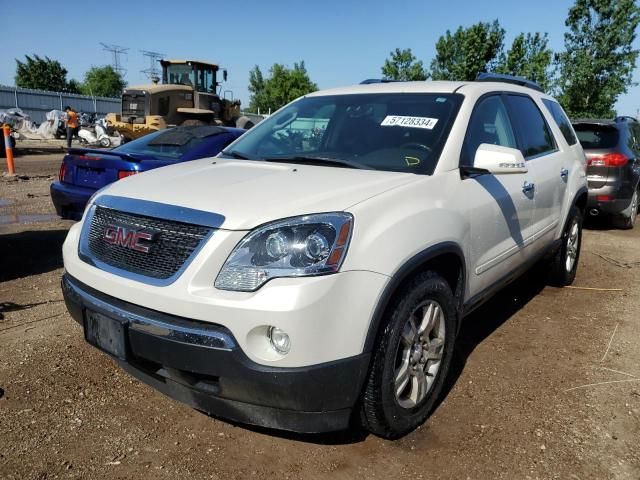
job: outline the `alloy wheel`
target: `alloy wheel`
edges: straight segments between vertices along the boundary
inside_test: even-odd
[[[576,219],[574,219],[569,230],[566,240],[566,255],[565,266],[567,272],[572,272],[576,262],[578,254],[579,242],[579,225]]]
[[[397,402],[402,408],[412,408],[419,404],[427,395],[433,385],[442,361],[446,333],[444,313],[437,301],[429,300],[416,308],[406,321],[399,342],[394,373],[394,389]]]

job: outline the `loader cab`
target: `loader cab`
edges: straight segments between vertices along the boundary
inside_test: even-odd
[[[163,84],[185,86],[193,89],[189,99],[193,103],[189,106],[192,110],[188,111],[184,109],[178,112],[179,120],[191,118],[210,123],[216,118],[224,117],[224,104],[219,95],[220,86],[218,79],[219,66],[215,64],[190,60],[162,60]],[[226,70],[222,70],[222,79],[227,80]]]
[[[191,86],[197,92],[217,94],[220,86],[217,77],[219,69],[218,65],[209,63],[187,60],[163,60],[161,62],[163,73],[163,84],[177,84]],[[227,71],[222,69],[222,74],[223,80],[227,80]]]

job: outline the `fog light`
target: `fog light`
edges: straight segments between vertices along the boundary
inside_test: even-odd
[[[272,347],[279,353],[285,355],[290,351],[290,345],[291,345],[289,336],[282,330],[276,327],[270,326],[268,332],[268,336]]]

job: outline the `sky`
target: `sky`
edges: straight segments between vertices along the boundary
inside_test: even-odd
[[[186,0],[84,1],[0,0],[3,46],[0,56],[0,84],[14,85],[15,60],[33,53],[60,61],[68,71],[68,77],[80,80],[91,66],[101,66],[112,62],[111,54],[103,50],[100,42],[130,48],[121,58],[122,66],[127,69],[125,78],[129,85],[149,83],[141,70],[149,68],[149,59],[141,54],[141,50],[161,52],[168,58],[191,58],[214,62],[228,70],[228,80],[223,86],[248,106],[249,94],[247,90],[249,71],[257,64],[265,74],[274,62],[289,65],[304,60],[310,77],[321,89],[358,83],[367,78],[380,78],[383,62],[395,48],[411,48],[415,56],[428,65],[433,57],[437,39],[449,29],[497,19],[506,31],[506,46],[521,32],[548,32],[550,48],[556,51],[563,50],[566,15],[574,0],[541,0],[534,2],[458,0],[441,1],[421,0],[325,0],[313,2],[301,0],[244,0],[240,2],[200,1]],[[620,97],[616,106],[618,113],[635,116],[640,108],[640,86],[632,86],[627,94]],[[640,82],[640,67],[634,71],[634,82]],[[640,40],[636,39],[635,48],[640,48]]]

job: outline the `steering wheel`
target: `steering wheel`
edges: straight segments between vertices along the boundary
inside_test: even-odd
[[[399,147],[402,148],[409,148],[426,151],[427,153],[431,153],[432,149],[428,146],[424,144],[417,142],[409,142],[404,144],[403,144]]]

